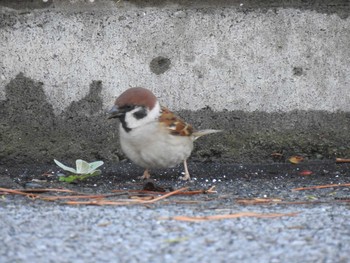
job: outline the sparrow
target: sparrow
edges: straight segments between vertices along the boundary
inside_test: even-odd
[[[150,90],[140,87],[134,87],[126,90],[117,98],[113,107],[109,112],[109,119],[117,117],[120,121],[119,130],[120,144],[123,152],[131,161],[145,169],[142,179],[146,179],[150,178],[149,170],[153,168],[169,168],[183,162],[185,174],[179,179],[186,180],[190,180],[190,176],[187,165],[187,160],[193,149],[193,142],[200,137],[207,134],[215,133],[221,131],[211,129],[195,131],[191,125],[185,122],[165,107],[161,106],[157,98]]]

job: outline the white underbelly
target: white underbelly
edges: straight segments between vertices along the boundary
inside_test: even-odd
[[[127,133],[122,129],[120,129],[121,146],[123,151],[129,159],[138,165],[145,168],[163,168],[172,167],[180,163],[189,157],[193,149],[193,141],[191,137],[174,135],[161,133],[153,126],[151,126],[146,129],[136,129]]]

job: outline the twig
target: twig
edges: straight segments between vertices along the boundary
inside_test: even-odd
[[[28,193],[39,193],[52,192],[56,192],[69,193],[82,194],[75,191],[67,189],[58,189],[52,188],[48,188],[46,189],[22,189],[18,191],[20,191]]]
[[[197,190],[180,192],[173,194],[176,195],[188,195],[205,194],[211,194],[216,193],[218,192],[214,190],[215,188],[215,186],[211,186],[208,190]],[[170,194],[166,192],[162,192],[143,190],[130,190],[127,192],[142,194],[148,194],[161,195],[165,195]],[[120,192],[124,190],[122,190],[114,190],[111,192]]]
[[[264,205],[264,204],[268,205],[272,204],[285,205],[308,205],[323,204],[342,203],[346,203],[350,202],[350,198],[345,198],[343,199],[339,199],[323,201],[318,200],[314,201],[284,201],[272,202],[274,201],[268,202],[254,202],[254,200],[245,199],[239,200],[237,200],[237,203],[244,205]]]
[[[129,193],[138,194],[155,195],[163,195],[168,193],[166,192],[151,191],[147,190],[128,190],[127,192]],[[125,190],[113,190],[110,192],[116,193],[125,192]]]
[[[114,193],[110,194],[92,195],[84,195],[66,196],[39,196],[40,200],[53,201],[65,199],[100,199],[104,198],[119,195],[123,195],[118,193],[117,193]]]
[[[122,205],[141,204],[150,204],[166,198],[188,189],[189,188],[185,187],[171,192],[159,197],[155,198],[151,200],[131,199],[124,200],[110,201],[105,200],[85,201],[71,201],[65,202],[65,204],[74,205]]]
[[[41,200],[48,201],[65,200],[70,199],[70,201],[65,202],[65,204],[74,205],[122,205],[141,204],[145,205],[155,203],[159,201],[167,198],[174,195],[190,195],[208,193],[217,193],[213,190],[215,186],[213,186],[207,190],[186,191],[188,187],[183,188],[170,192],[166,193],[145,191],[119,191],[115,190],[114,193],[95,195],[88,195],[83,193],[79,193],[71,190],[65,189],[31,189],[17,190],[2,188],[0,188],[0,193],[4,193],[22,195],[32,198],[37,198]],[[106,198],[113,196],[119,195],[130,194],[130,192],[147,193],[148,195],[141,197],[132,197],[132,195],[129,199],[109,200],[103,200]],[[38,193],[53,192],[70,193],[75,195],[54,196],[35,194],[32,193],[34,192]],[[73,199],[100,199],[98,200],[76,201]],[[157,197],[150,196],[154,194],[161,195]],[[187,201],[187,203],[194,203],[198,201]],[[186,201],[177,201],[179,202],[186,203]]]
[[[195,217],[183,216],[177,216],[169,218],[175,220],[179,221],[196,222],[211,221],[215,220],[232,219],[244,217],[268,218],[274,218],[288,216],[290,217],[295,216],[299,214],[299,212],[287,213],[272,213],[266,214],[251,212],[243,212],[239,213],[222,215],[202,216]]]
[[[236,202],[240,204],[249,205],[262,204],[266,204],[279,203],[283,201],[281,199],[273,198],[254,198],[252,199],[237,199]]]
[[[144,203],[154,203],[160,200],[164,199],[173,195],[175,195],[188,189],[188,187],[183,187],[185,188],[181,188],[177,190],[170,192],[162,196],[156,198],[152,200],[148,200],[144,201],[142,200],[139,202]]]
[[[336,163],[350,163],[350,159],[342,158],[336,158]]]
[[[135,202],[131,201],[133,200],[123,201],[116,201],[98,200],[95,200],[91,201],[70,201],[64,202],[64,204],[73,205],[95,205],[99,206],[106,205],[128,205],[134,203],[140,203],[135,200]]]
[[[35,198],[39,195],[32,194],[30,193],[26,193],[20,190],[9,189],[5,188],[0,188],[0,192],[12,194],[18,195],[22,195],[26,196],[30,198]]]
[[[345,183],[347,184],[331,184],[315,186],[305,187],[295,188],[291,190],[294,191],[300,191],[307,190],[320,189],[329,188],[342,187],[346,187],[350,186],[350,183]]]

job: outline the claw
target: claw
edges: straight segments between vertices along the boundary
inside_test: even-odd
[[[148,169],[146,169],[143,174],[143,175],[137,178],[145,180],[150,178],[151,176],[149,172],[148,173]]]

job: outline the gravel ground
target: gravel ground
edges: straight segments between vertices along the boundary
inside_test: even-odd
[[[116,206],[72,206],[57,202],[34,200],[19,196],[3,195],[0,199],[0,234],[2,241],[0,248],[0,262],[210,262],[292,262],[350,262],[350,205],[349,187],[337,187],[307,191],[290,191],[296,187],[313,185],[350,183],[350,165],[337,165],[332,162],[322,162],[297,165],[282,164],[262,165],[242,165],[207,163],[189,163],[194,180],[188,184],[177,180],[179,168],[160,172],[156,171],[155,184],[176,189],[187,185],[192,189],[208,189],[212,184],[216,186],[217,193],[191,196],[173,196],[164,201],[148,205]],[[142,171],[127,162],[105,169],[102,177],[90,179],[75,185],[58,183],[54,176],[46,182],[34,180],[42,177],[42,172],[49,170],[53,174],[57,172],[49,167],[17,168],[0,167],[0,174],[3,179],[0,187],[18,188],[29,185],[44,188],[58,186],[84,192],[97,193],[105,193],[115,189],[139,189],[144,184],[135,178]],[[295,216],[288,216],[276,218],[266,218],[246,217],[213,221],[197,222],[188,222],[173,220],[174,216],[206,216],[239,213],[247,211],[261,213],[287,213],[300,212]],[[309,203],[244,205],[237,202],[241,198],[280,198],[288,202],[317,202]],[[313,175],[305,176],[299,174],[306,169],[312,171]],[[183,201],[194,201],[187,204]]]

